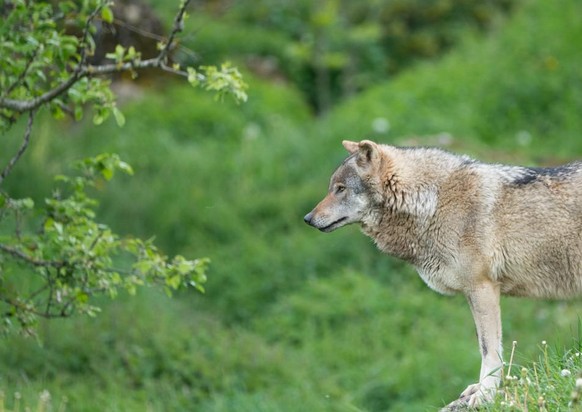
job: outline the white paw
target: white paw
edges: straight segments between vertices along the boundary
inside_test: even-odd
[[[495,395],[496,390],[496,386],[488,386],[481,383],[477,383],[468,386],[461,394],[458,399],[454,401],[441,410],[444,411],[460,411],[465,410],[468,408],[475,408],[492,401]]]
[[[487,387],[481,383],[477,383],[469,386],[461,395],[461,398],[466,400],[467,405],[470,407],[477,407],[492,401],[495,395],[496,389],[495,387]]]
[[[465,399],[475,395],[476,394],[480,391],[481,384],[480,383],[476,383],[470,385],[463,391],[459,397],[459,399]]]

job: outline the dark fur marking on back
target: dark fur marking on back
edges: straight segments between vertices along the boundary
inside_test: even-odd
[[[526,185],[535,181],[538,179],[539,175],[536,171],[529,169],[524,169],[525,171],[523,175],[513,181],[513,185],[514,184],[519,186]]]
[[[581,163],[573,163],[561,166],[544,168],[536,167],[526,167],[522,168],[523,174],[519,177],[513,180],[513,184],[520,186],[529,184],[537,181],[541,178],[549,178],[558,179],[565,178],[581,169]]]

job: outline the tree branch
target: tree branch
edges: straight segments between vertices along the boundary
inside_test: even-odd
[[[43,94],[35,98],[27,100],[20,100],[5,98],[0,98],[0,107],[20,113],[34,110],[57,97],[71,87],[82,77],[76,70],[72,75],[72,76],[54,88]]]
[[[0,244],[0,251],[8,254],[16,258],[34,266],[39,267],[48,267],[61,268],[67,265],[66,263],[61,261],[51,261],[39,260],[35,259],[16,249],[6,245]]]
[[[18,151],[12,158],[0,174],[0,186],[4,180],[10,173],[12,169],[16,163],[24,153],[29,145],[35,111],[29,111],[29,116],[27,126],[25,132],[23,141]]]
[[[81,78],[108,74],[139,69],[158,68],[185,76],[187,76],[187,73],[169,68],[166,64],[166,60],[172,46],[175,41],[177,34],[183,29],[183,21],[187,7],[191,0],[185,0],[182,4],[174,20],[174,25],[167,42],[156,57],[142,61],[134,61],[121,64],[109,64],[97,66],[86,65],[86,44],[84,44],[82,49],[79,63],[72,72],[70,77],[52,89],[35,98],[26,100],[22,100],[0,97],[0,108],[11,110],[18,113],[23,113],[34,110],[46,103],[54,99],[69,89]],[[82,43],[86,43],[86,38],[89,26],[99,9],[97,9],[89,17],[83,33]]]

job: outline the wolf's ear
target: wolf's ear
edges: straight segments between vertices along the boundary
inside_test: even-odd
[[[359,150],[359,144],[356,142],[345,140],[341,142],[343,143],[342,144],[347,151],[351,154],[353,154]]]
[[[363,166],[367,166],[377,162],[380,158],[380,150],[378,146],[375,142],[368,140],[362,140],[358,145],[358,156],[357,161],[358,165]]]

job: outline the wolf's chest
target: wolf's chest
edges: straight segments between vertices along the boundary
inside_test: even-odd
[[[422,280],[432,289],[439,293],[447,295],[452,295],[458,293],[461,289],[461,285],[459,281],[452,271],[444,270],[438,270],[416,266],[415,266],[418,273]]]

